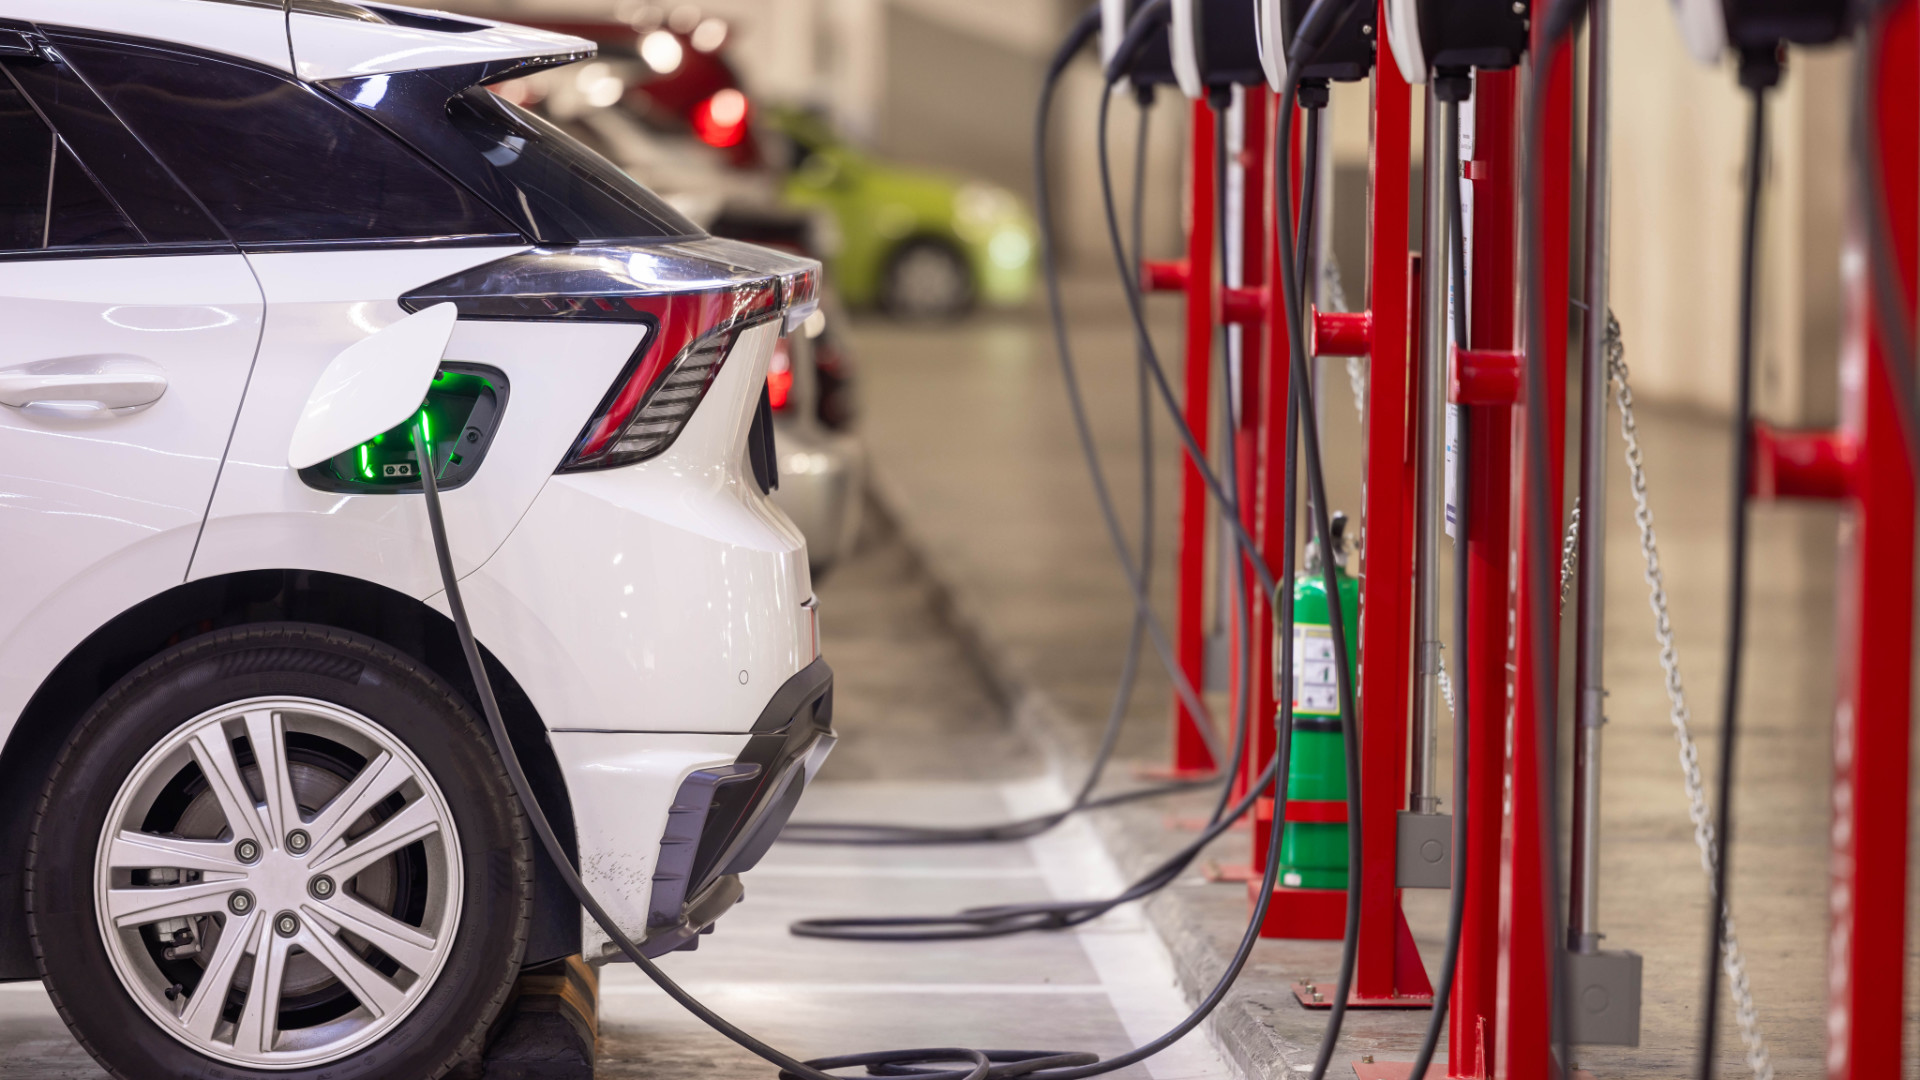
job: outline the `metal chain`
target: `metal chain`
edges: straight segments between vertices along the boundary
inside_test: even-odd
[[[1563,552],[1560,582],[1560,601],[1563,608],[1566,604],[1574,579],[1577,562],[1577,544],[1580,516],[1579,500],[1576,496],[1563,542]],[[1457,715],[1453,686],[1443,659],[1436,671],[1436,681],[1451,718]],[[1442,642],[1436,644],[1443,658],[1446,645]]]
[[[1644,573],[1670,708],[1670,716],[1701,864],[1712,890],[1718,854],[1682,681],[1647,490],[1647,484],[1619,322],[1609,310],[1604,343],[1620,422],[1645,567]],[[1725,914],[1723,941],[1724,964],[1747,1061],[1755,1080],[1773,1080],[1774,1072],[1764,1040],[1730,909]]]
[[[1656,638],[1683,780],[1701,863],[1711,890],[1718,853],[1682,680],[1647,489],[1647,482],[1620,326],[1614,314],[1609,311],[1604,344],[1620,424],[1643,557]],[[1723,967],[1730,986],[1736,1019],[1754,1080],[1774,1080],[1774,1071],[1762,1032],[1730,907],[1724,918]],[[1563,543],[1561,571],[1561,602],[1564,607],[1575,575],[1580,509],[1576,498]],[[1443,662],[1437,673],[1437,683],[1451,715],[1457,711],[1451,681]],[[1356,375],[1356,395],[1362,384]]]
[[[1342,312],[1349,310],[1338,260],[1330,255],[1321,264],[1322,286],[1332,311]],[[1365,419],[1368,372],[1363,358],[1359,356],[1347,356],[1344,361],[1357,414],[1364,426]]]
[[[1577,551],[1580,521],[1580,503],[1576,495],[1563,541],[1559,596],[1560,605],[1563,611],[1571,594],[1577,567]]]

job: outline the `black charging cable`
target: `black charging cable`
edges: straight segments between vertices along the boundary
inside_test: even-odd
[[[1882,182],[1876,86],[1887,22],[1893,5],[1882,4],[1866,15],[1856,35],[1856,60],[1853,73],[1851,123],[1857,198],[1866,217],[1866,243],[1875,322],[1882,348],[1874,351],[1894,392],[1908,456],[1910,475],[1920,479],[1920,390],[1916,390],[1915,335],[1891,241],[1893,232]]]
[[[917,941],[995,937],[1036,930],[1056,930],[1076,926],[1170,885],[1215,838],[1243,816],[1272,782],[1278,757],[1230,808],[1231,786],[1224,786],[1207,824],[1200,834],[1117,895],[1101,899],[998,905],[941,915],[834,917],[799,920],[789,927],[796,935],[846,940]],[[1051,243],[1052,202],[1047,157],[1051,96],[1066,65],[1084,44],[1070,35],[1055,57],[1044,80],[1035,136],[1036,204],[1043,239],[1042,260],[1059,359],[1084,458],[1117,554],[1128,574],[1134,573],[1132,561],[1120,541],[1119,519],[1111,501],[1093,440],[1060,300],[1058,274]],[[1244,759],[1247,710],[1243,696],[1227,776],[1237,775]],[[1143,328],[1135,344],[1143,362],[1142,379],[1158,359]],[[1136,265],[1140,245],[1139,203],[1135,199],[1133,262],[1117,244],[1119,266]],[[1112,209],[1111,185],[1103,139],[1101,159],[1108,209]],[[1291,686],[1287,651],[1283,656],[1282,687]],[[1291,627],[1290,590],[1280,598],[1289,605],[1282,626]],[[1224,504],[1221,512],[1238,516],[1235,504]],[[1101,130],[1105,132],[1107,97],[1102,103]],[[1136,154],[1136,193],[1142,167]],[[1304,234],[1299,255],[1303,260],[1308,249]],[[1317,139],[1310,140],[1309,155],[1317,153]],[[1119,56],[1132,55],[1124,45]],[[1184,422],[1175,409],[1175,424]]]
[[[1203,1000],[1179,1024],[1141,1047],[1102,1061],[1090,1054],[1043,1051],[989,1051],[950,1047],[856,1054],[803,1062],[773,1048],[718,1015],[675,983],[625,934],[586,888],[549,823],[515,754],[466,612],[452,562],[439,496],[436,465],[423,425],[416,436],[424,458],[423,483],[436,556],[450,611],[485,718],[513,788],[538,838],[571,892],[625,955],[670,997],[722,1035],[780,1068],[783,1079],[836,1080],[826,1069],[866,1066],[870,1072],[900,1075],[906,1066],[964,1062],[964,1069],[913,1069],[912,1074],[927,1080],[1002,1080],[1020,1075],[1040,1080],[1077,1080],[1121,1069],[1154,1055],[1192,1031],[1223,1000],[1257,943],[1277,876],[1278,859],[1270,859],[1247,928],[1228,966]],[[1283,775],[1290,746],[1290,724],[1277,731],[1278,751],[1265,776]],[[1110,177],[1103,171],[1107,216],[1117,242]],[[1146,17],[1166,18],[1165,0],[1152,0],[1136,22]],[[1315,0],[1308,22],[1324,9],[1345,0]],[[1273,816],[1271,845],[1279,845],[1283,815]],[[1170,396],[1156,358],[1149,352],[1163,396]],[[1336,653],[1338,682],[1346,688],[1343,654]],[[1318,460],[1310,418],[1308,452],[1317,468]],[[1137,291],[1128,292],[1140,328]],[[1358,920],[1349,920],[1348,941],[1352,941]],[[1344,641],[1336,622],[1336,648]],[[1281,260],[1292,278],[1290,260]],[[1192,432],[1184,432],[1190,450]],[[1130,30],[1129,39],[1144,38]]]
[[[1409,1076],[1424,1079],[1445,1028],[1464,925],[1468,864],[1469,756],[1470,738],[1468,638],[1470,630],[1469,602],[1471,495],[1471,405],[1455,402],[1454,595],[1454,725],[1452,879],[1447,935],[1431,1014]],[[1433,73],[1437,98],[1449,115],[1450,145],[1440,148],[1447,179],[1447,259],[1451,267],[1452,343],[1457,351],[1468,348],[1468,306],[1459,140],[1459,104],[1471,94],[1470,74]],[[1440,267],[1429,263],[1427,272],[1440,272]],[[1432,451],[1431,437],[1424,446]]]
[[[1780,65],[1774,49],[1744,51],[1740,63],[1740,81],[1749,94],[1751,107],[1740,263],[1735,395],[1733,425],[1734,461],[1730,534],[1727,648],[1721,704],[1721,739],[1717,750],[1719,785],[1716,795],[1715,834],[1720,856],[1715,860],[1706,966],[1704,970],[1697,1074],[1704,1079],[1714,1076],[1722,948],[1730,878],[1732,811],[1739,696],[1745,634],[1746,569],[1749,545],[1748,493],[1752,477],[1752,380],[1759,223],[1766,153],[1766,93],[1780,78]]]
[[[1558,620],[1558,590],[1555,586],[1558,507],[1550,506],[1546,404],[1546,301],[1541,284],[1545,267],[1543,209],[1545,182],[1543,146],[1546,138],[1544,101],[1551,76],[1561,62],[1561,46],[1585,11],[1585,0],[1548,0],[1538,48],[1531,59],[1522,123],[1522,267],[1524,331],[1524,440],[1528,611],[1534,668],[1529,685],[1535,718],[1535,746],[1537,841],[1541,862],[1539,906],[1543,912],[1543,946],[1549,969],[1552,1050],[1562,1070],[1570,1068],[1568,990],[1560,898],[1562,894],[1556,741],[1558,730],[1558,656],[1553,643]]]
[[[1323,556],[1320,562],[1329,610],[1344,748],[1348,801],[1348,874],[1346,924],[1339,972],[1327,1026],[1309,1080],[1325,1080],[1344,1023],[1356,960],[1363,884],[1364,844],[1358,736],[1354,696],[1348,665],[1353,643],[1348,642],[1335,564],[1317,419],[1308,369],[1302,275],[1293,259],[1281,259],[1281,295],[1289,337],[1291,369],[1290,390],[1297,402],[1308,482],[1308,512]],[[1358,0],[1315,0],[1300,22],[1289,51],[1287,72],[1278,97],[1279,112],[1273,149],[1276,219],[1279,251],[1293,251],[1292,217],[1284,210],[1292,205],[1289,155],[1296,103],[1301,91],[1300,69],[1322,49],[1338,21]],[[1292,552],[1292,537],[1287,537],[1289,559]]]
[[[954,827],[903,825],[884,823],[803,821],[791,822],[780,836],[787,843],[855,845],[932,845],[1016,841],[1039,836],[1079,812],[1123,805],[1207,787],[1237,774],[1247,721],[1244,715],[1236,718],[1233,761],[1225,771],[1214,776],[1169,781],[1100,797],[1093,794],[1110,764],[1137,685],[1138,672],[1150,611],[1136,604],[1121,671],[1109,712],[1086,776],[1065,808],[1001,824]],[[1145,359],[1137,359],[1141,512],[1138,569],[1141,595],[1150,595],[1155,510],[1152,409]],[[1137,263],[1144,250],[1144,205],[1146,154],[1154,94],[1151,86],[1141,86],[1136,93],[1138,114],[1130,220],[1133,258]],[[1066,38],[1043,83],[1042,108],[1047,109],[1066,62],[1085,48],[1098,24],[1090,13]],[[1051,245],[1051,221],[1042,146],[1035,147],[1044,253]],[[1064,334],[1064,316],[1058,303],[1052,305],[1056,332]],[[1121,550],[1122,572],[1133,573],[1134,559]],[[1224,788],[1211,821],[1224,809],[1229,789]],[[1057,286],[1057,272],[1048,259],[1049,284]],[[1070,383],[1070,394],[1079,395],[1078,386]]]
[[[961,1069],[913,1069],[912,1074],[927,1080],[1007,1080],[1017,1076],[1038,1080],[1077,1080],[1119,1070],[1160,1052],[1190,1032],[1223,1000],[1256,944],[1277,873],[1278,860],[1270,861],[1262,892],[1237,951],[1207,997],[1173,1028],[1134,1050],[1103,1060],[1088,1052],[1012,1051],[941,1047],[844,1055],[803,1062],[774,1048],[725,1019],[683,989],[641,951],[585,886],[542,808],[515,753],[470,624],[452,562],[438,489],[437,470],[424,424],[416,429],[416,439],[426,460],[422,475],[435,553],[450,612],[485,719],[516,796],[543,847],[568,888],[622,953],[676,1002],[723,1036],[779,1068],[784,1080],[841,1080],[826,1070],[864,1066],[872,1073],[899,1075],[905,1067],[958,1062],[967,1065]],[[1280,816],[1276,814],[1271,842],[1279,845]],[[1283,765],[1287,741],[1283,735],[1277,764]]]

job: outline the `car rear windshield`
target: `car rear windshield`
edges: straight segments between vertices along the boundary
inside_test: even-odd
[[[447,113],[452,123],[501,177],[531,203],[536,212],[581,241],[702,235],[700,228],[613,164],[555,126],[480,86],[463,91],[448,102]]]

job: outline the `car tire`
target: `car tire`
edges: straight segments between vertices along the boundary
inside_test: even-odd
[[[971,311],[977,299],[972,267],[963,254],[947,241],[921,237],[901,244],[888,259],[882,285],[881,307],[889,314],[899,318],[928,320],[957,318]]]
[[[32,826],[25,872],[29,933],[46,989],[76,1038],[115,1078],[206,1077],[305,1080],[344,1076],[434,1078],[478,1056],[488,1029],[514,985],[530,929],[533,863],[529,829],[492,744],[463,698],[423,665],[374,640],[330,628],[283,623],[246,626],[196,637],[162,653],[119,681],[88,711],[55,762]]]

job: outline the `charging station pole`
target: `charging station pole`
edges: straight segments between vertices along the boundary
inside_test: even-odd
[[[1213,285],[1215,197],[1215,169],[1225,165],[1214,160],[1212,111],[1204,100],[1192,102],[1190,146],[1191,173],[1186,257],[1183,263],[1142,263],[1143,292],[1183,290],[1185,299],[1184,357],[1185,420],[1203,454],[1208,447],[1215,302]],[[1197,693],[1205,693],[1205,587],[1209,509],[1207,493],[1197,467],[1184,457],[1181,467],[1179,533],[1177,553],[1174,647],[1178,664]],[[1181,778],[1208,776],[1220,769],[1199,726],[1207,720],[1194,714],[1177,694],[1172,703],[1171,759],[1167,768],[1153,774]]]
[[[1546,436],[1546,461],[1516,460],[1512,484],[1520,508],[1513,521],[1517,567],[1513,583],[1512,728],[1507,762],[1509,799],[1501,864],[1501,965],[1498,977],[1495,1075],[1551,1080],[1565,1063],[1554,1062],[1554,965],[1548,948],[1562,949],[1562,941],[1548,942],[1549,913],[1560,901],[1548,892],[1557,875],[1542,837],[1553,822],[1541,820],[1542,789],[1551,782],[1538,768],[1542,751],[1554,762],[1554,746],[1541,747],[1536,685],[1557,669],[1558,618],[1542,629],[1551,655],[1536,653],[1533,582],[1541,577],[1551,583],[1550,610],[1558,613],[1559,531],[1563,522],[1569,295],[1574,66],[1571,40],[1560,42],[1550,58],[1541,51],[1545,19],[1533,22],[1533,64],[1552,63],[1542,102],[1538,102],[1540,142],[1534,149],[1544,181],[1538,210],[1542,236],[1540,257],[1521,289],[1537,289],[1544,312],[1543,341],[1526,343],[1543,354],[1544,385],[1538,388]],[[1528,472],[1542,470],[1548,499],[1545,517],[1552,535],[1538,542],[1531,536]],[[1538,568],[1531,562],[1534,550],[1551,551],[1552,564]]]
[[[1455,794],[1455,812],[1467,811],[1465,907],[1450,1008],[1448,1076],[1457,1080],[1486,1080],[1493,1075],[1492,1051],[1497,1029],[1503,772],[1498,765],[1505,757],[1509,692],[1508,609],[1510,590],[1513,419],[1520,389],[1516,308],[1516,249],[1518,73],[1514,71],[1477,71],[1472,100],[1475,128],[1474,158],[1462,164],[1473,187],[1475,209],[1469,267],[1469,353],[1453,355],[1450,382],[1453,401],[1469,405],[1470,474],[1468,481],[1469,626],[1462,661],[1468,671],[1468,687],[1454,722],[1469,724],[1469,791]]]
[[[1903,1075],[1914,595],[1915,491],[1893,386],[1885,371],[1889,347],[1880,330],[1883,317],[1911,327],[1920,267],[1920,135],[1912,125],[1920,106],[1920,1],[1905,0],[1887,12],[1881,51],[1865,91],[1872,102],[1883,201],[1898,310],[1883,312],[1866,251],[1866,230],[1874,227],[1866,207],[1852,200],[1848,263],[1861,268],[1845,276],[1847,322],[1841,350],[1841,422],[1837,431],[1781,432],[1754,423],[1754,499],[1807,498],[1842,502],[1852,513],[1843,528],[1838,577],[1838,698],[1834,716],[1826,1075],[1831,1080]]]
[[[1920,108],[1920,1],[1906,0],[1888,14],[1882,51],[1867,90],[1873,109],[1887,236],[1897,280],[1892,311],[1875,310],[1883,300],[1863,283],[1872,270],[1848,276],[1854,339],[1843,345],[1841,440],[1852,445],[1853,528],[1842,534],[1839,697],[1835,715],[1829,950],[1828,1077],[1833,1080],[1903,1075],[1904,974],[1906,965],[1916,486],[1905,450],[1893,386],[1885,370],[1889,346],[1878,331],[1885,320],[1911,328],[1920,263],[1920,138],[1913,125]]]
[[[1223,317],[1239,330],[1239,443],[1241,519],[1269,566],[1278,566],[1278,522],[1279,495],[1282,458],[1264,453],[1275,402],[1269,388],[1287,385],[1286,373],[1272,371],[1272,352],[1265,345],[1271,335],[1285,336],[1284,316],[1278,314],[1269,275],[1271,185],[1268,176],[1272,92],[1263,83],[1243,87],[1239,109],[1241,154],[1235,163],[1241,181],[1238,231],[1241,255],[1239,279],[1223,290]],[[1247,559],[1240,557],[1240,577],[1250,618],[1240,632],[1249,634],[1249,669],[1244,680],[1231,680],[1237,692],[1244,685],[1249,719],[1242,771],[1233,780],[1233,798],[1241,798],[1275,751],[1275,735],[1270,719],[1275,713],[1272,607]],[[1261,865],[1265,835],[1256,821],[1253,831],[1254,865]],[[1284,428],[1285,397],[1280,398],[1277,422]],[[1231,715],[1239,716],[1242,702],[1234,700]],[[1236,646],[1233,662],[1239,663],[1240,651]]]
[[[1360,631],[1360,697],[1367,719],[1360,729],[1361,823],[1366,839],[1362,865],[1348,867],[1349,881],[1362,884],[1356,969],[1350,1004],[1367,1007],[1430,1007],[1433,992],[1401,910],[1398,880],[1398,818],[1406,807],[1413,550],[1408,541],[1414,510],[1416,454],[1410,402],[1416,310],[1414,258],[1409,252],[1409,177],[1411,165],[1411,91],[1382,37],[1372,75],[1372,132],[1369,167],[1367,307],[1359,313],[1312,313],[1310,352],[1320,356],[1368,355],[1369,364]],[[1285,937],[1339,937],[1344,927],[1344,891],[1276,888],[1262,934]],[[1296,997],[1308,1008],[1329,1008],[1332,985],[1308,980],[1294,985]],[[1386,25],[1385,0],[1375,7],[1375,27]]]

